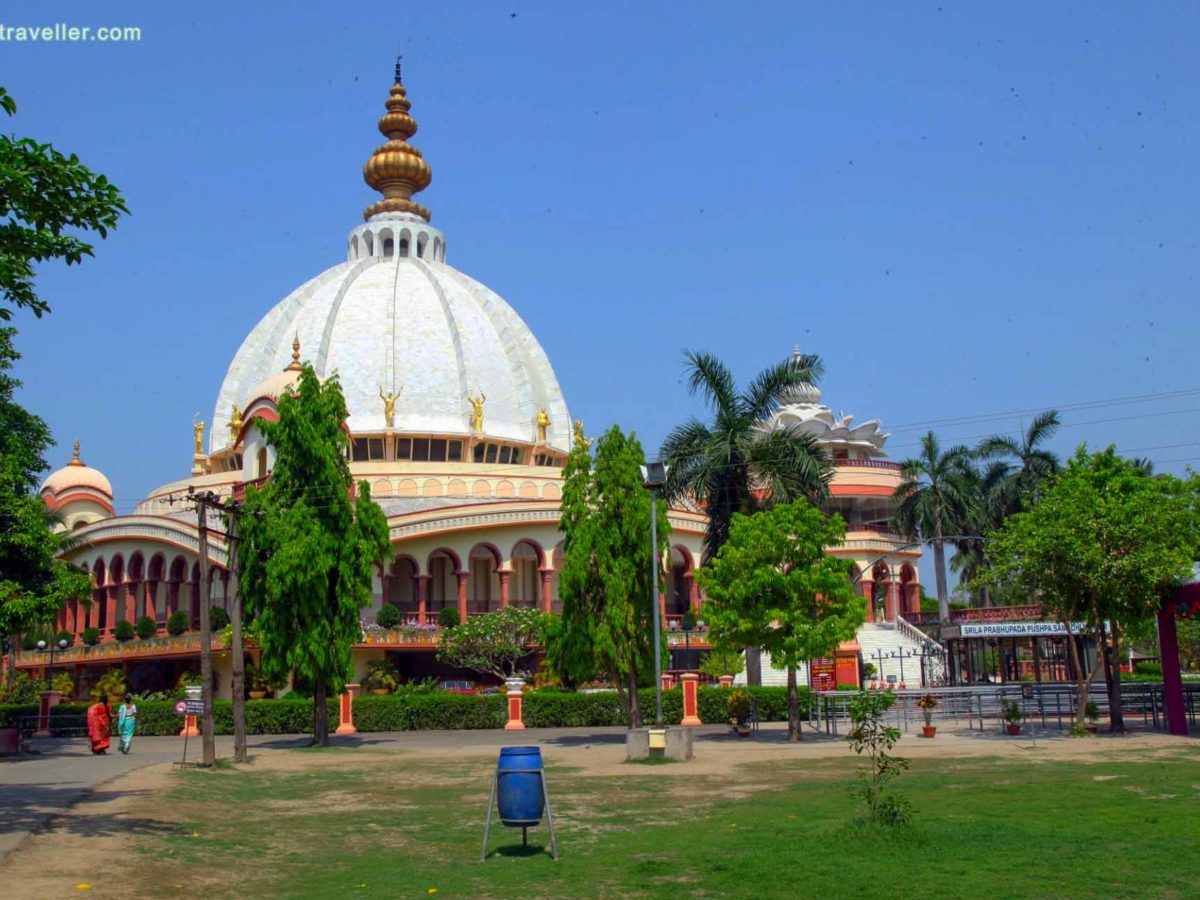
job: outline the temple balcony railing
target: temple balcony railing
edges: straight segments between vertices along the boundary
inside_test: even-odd
[[[901,464],[893,461],[876,459],[833,459],[832,462],[834,466],[839,468],[848,467],[882,469],[892,471],[899,471],[901,468]]]
[[[201,646],[200,635],[196,632],[189,632],[176,636],[162,636],[124,641],[109,640],[93,645],[79,644],[54,653],[54,667],[93,663],[112,659],[147,658],[199,653]],[[15,666],[25,668],[42,668],[48,663],[47,654],[42,652],[18,650],[15,656]],[[212,646],[214,651],[228,650],[220,633],[213,633]]]
[[[1044,616],[1040,606],[1036,604],[990,607],[975,607],[964,609],[950,609],[950,623],[987,623],[1042,620]],[[906,618],[914,624],[927,625],[937,624],[939,620],[938,613],[934,612],[908,614]]]

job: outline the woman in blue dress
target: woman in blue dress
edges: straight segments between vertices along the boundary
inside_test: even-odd
[[[119,751],[126,755],[130,750],[136,726],[137,708],[133,701],[132,695],[128,693],[124,697],[124,702],[119,710],[118,724],[119,740]]]

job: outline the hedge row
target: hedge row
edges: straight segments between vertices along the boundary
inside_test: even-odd
[[[502,694],[486,696],[432,693],[385,696],[361,696],[354,701],[354,725],[362,732],[501,728],[506,720],[506,700]],[[528,727],[581,727],[618,726],[626,724],[616,692],[579,693],[554,691],[534,691],[525,693],[522,716]],[[276,700],[250,700],[246,702],[247,730],[249,734],[304,734],[312,731],[312,702],[283,702]],[[183,721],[174,711],[175,700],[138,702],[138,734],[150,736],[178,734]],[[756,687],[748,689],[757,701],[761,721],[784,721],[787,709],[785,687]],[[702,686],[698,690],[699,715],[704,723],[727,722],[726,700],[732,689]],[[682,689],[663,691],[664,720],[678,723],[682,716]],[[37,706],[0,705],[0,727],[14,726],[19,717],[37,715]],[[215,729],[218,734],[232,734],[232,702],[214,702]],[[643,718],[652,720],[655,700],[653,688],[638,692]],[[61,704],[53,710],[53,717],[85,715],[87,705]],[[338,722],[337,699],[328,701],[331,726]],[[806,713],[810,699],[807,690],[800,690],[801,710]]]

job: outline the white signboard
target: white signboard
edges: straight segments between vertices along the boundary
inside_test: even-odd
[[[1067,633],[1062,623],[1056,622],[1004,622],[1000,623],[961,623],[960,634],[962,638],[975,637],[1005,637],[1063,635]],[[1092,630],[1083,622],[1072,623],[1071,629],[1074,634],[1090,634]]]

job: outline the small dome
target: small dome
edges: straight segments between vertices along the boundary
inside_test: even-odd
[[[246,409],[257,400],[264,398],[276,401],[284,394],[293,391],[303,367],[300,361],[300,348],[298,332],[292,343],[292,359],[288,366],[282,371],[269,377],[251,388],[244,399]]]
[[[39,492],[41,494],[61,495],[72,489],[85,489],[101,493],[111,501],[113,494],[111,484],[100,470],[89,467],[79,458],[79,441],[74,441],[74,457],[66,466],[54,472],[45,480]]]

